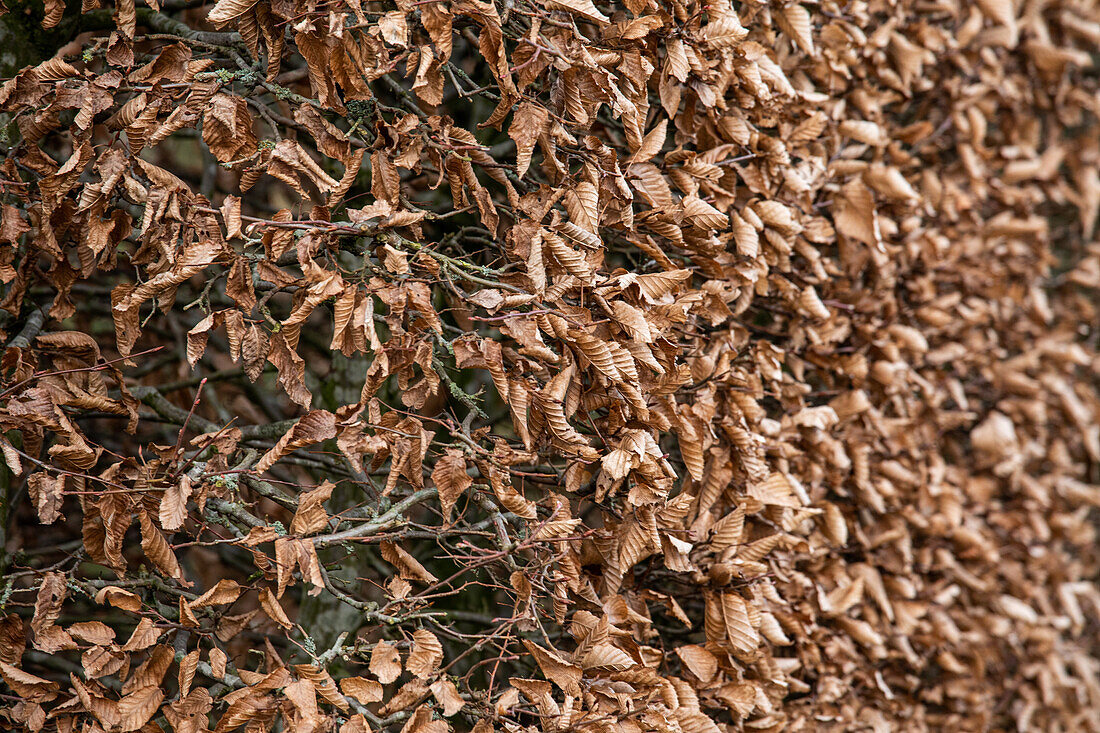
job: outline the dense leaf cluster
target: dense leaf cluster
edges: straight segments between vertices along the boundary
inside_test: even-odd
[[[1084,1],[586,0],[261,0],[84,2],[81,10],[53,1],[12,9],[4,28],[39,24],[53,48],[0,85],[6,152],[0,165],[0,277],[3,585],[0,594],[0,713],[4,727],[95,733],[149,731],[729,733],[738,730],[1095,730],[1100,716],[1100,565],[1095,552],[1100,475],[1097,213],[1100,208],[1100,7]]]

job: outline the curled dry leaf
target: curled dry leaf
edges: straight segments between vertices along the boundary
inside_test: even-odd
[[[208,22],[216,25],[226,23],[242,15],[250,10],[256,4],[256,0],[218,0],[207,16]]]
[[[191,479],[188,475],[182,474],[178,481],[173,483],[167,488],[162,496],[159,511],[159,518],[161,526],[168,531],[174,531],[182,527],[187,515],[187,504],[192,492],[192,484]]]
[[[319,487],[303,494],[299,499],[298,506],[290,526],[290,531],[295,534],[304,535],[312,534],[320,531],[326,527],[330,517],[322,504],[331,496],[334,485],[326,481]]]
[[[259,599],[262,607],[267,616],[285,629],[292,629],[294,626],[288,617],[285,611],[269,588],[261,588],[259,595]]]
[[[125,733],[143,728],[156,712],[165,696],[164,691],[157,686],[146,686],[120,698],[118,705],[120,730]]]
[[[97,592],[95,599],[97,603],[101,604],[105,603],[120,609],[132,612],[136,612],[140,610],[142,606],[140,597],[129,591],[113,586],[105,586]]]
[[[443,716],[450,717],[456,714],[464,707],[465,703],[454,684],[450,680],[444,679],[439,679],[431,685],[431,691],[436,700],[443,707]]]
[[[353,698],[362,704],[381,702],[384,698],[383,688],[379,682],[361,677],[346,677],[340,680],[340,688],[343,693]]]
[[[374,647],[371,653],[369,667],[372,674],[383,684],[389,684],[396,680],[402,671],[400,657],[397,648],[385,641],[380,641]]]
[[[227,662],[227,656],[224,651],[217,647],[213,647],[210,651],[208,657],[212,675],[216,679],[220,679],[225,678]]]
[[[146,649],[155,644],[160,635],[160,631],[156,629],[153,623],[150,619],[143,617],[138,623],[128,639],[121,649],[126,652],[134,652]]]
[[[380,546],[383,559],[397,568],[402,578],[409,580],[415,580],[425,583],[437,583],[438,579],[425,569],[423,565],[404,549],[392,542],[384,541]]]
[[[299,448],[331,439],[336,435],[335,415],[325,410],[314,410],[303,417],[287,432],[280,439],[257,463],[254,469],[258,472],[264,472],[273,465],[281,458]]]
[[[222,579],[207,591],[189,604],[190,609],[203,608],[218,605],[227,605],[235,602],[243,590],[236,581],[229,579]]]
[[[523,640],[524,645],[535,660],[544,675],[559,688],[568,695],[577,696],[581,695],[580,682],[583,673],[581,668],[565,660],[556,652],[547,650],[527,640]]]
[[[412,648],[406,662],[406,669],[416,677],[423,679],[431,678],[437,669],[443,657],[443,646],[435,635],[425,629],[419,629],[413,633]]]
[[[438,492],[440,503],[443,509],[444,516],[449,518],[456,503],[474,481],[468,474],[466,464],[461,452],[456,450],[449,450],[445,455],[437,461],[431,475]]]
[[[63,502],[64,482],[64,476],[51,476],[44,472],[38,472],[28,477],[28,491],[36,506],[39,520],[42,524],[51,524],[62,517],[60,511]]]

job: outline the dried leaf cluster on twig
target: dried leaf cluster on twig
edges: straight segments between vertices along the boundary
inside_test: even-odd
[[[737,2],[543,0],[308,3],[286,0],[100,6],[86,0],[71,44],[0,86],[12,141],[1,167],[0,277],[6,321],[0,413],[7,519],[0,662],[8,722],[36,731],[302,731],[701,733],[741,730],[1095,730],[1100,714],[1100,584],[1095,548],[1100,486],[1097,314],[1100,188],[1100,8],[1074,0]],[[47,0],[43,27],[65,27],[63,2]]]

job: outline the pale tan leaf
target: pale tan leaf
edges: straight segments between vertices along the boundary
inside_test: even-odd
[[[693,224],[701,229],[708,230],[725,230],[729,224],[729,217],[707,202],[696,196],[691,195],[685,197],[682,201],[684,216]]]
[[[265,587],[259,591],[259,599],[262,607],[267,616],[284,628],[288,630],[295,628],[293,624],[272,591],[269,588]]]
[[[257,463],[253,470],[259,472],[266,471],[281,458],[299,448],[328,440],[336,436],[336,422],[334,414],[325,410],[313,410],[298,420],[291,429],[278,440],[275,446],[270,449]]]
[[[73,637],[94,645],[106,645],[114,641],[115,637],[115,631],[102,622],[94,621],[81,622],[70,625],[67,630]]]
[[[749,611],[746,601],[735,593],[723,593],[722,598],[722,609],[726,630],[730,644],[737,650],[745,653],[754,651],[760,643],[759,635],[753,627],[749,618]]]
[[[585,232],[591,234],[597,234],[599,225],[599,192],[594,183],[585,180],[578,183],[566,193],[564,201],[570,222]],[[592,241],[581,233],[577,234],[587,242],[591,242],[594,247],[599,247],[599,240]]]
[[[141,729],[152,717],[159,707],[165,696],[164,691],[156,686],[149,686],[138,689],[119,700],[120,730],[124,733]]]
[[[744,504],[741,505],[713,525],[710,545],[717,552],[721,552],[729,548],[736,548],[742,541],[745,513]]]
[[[691,271],[686,269],[681,269],[672,271],[639,275],[633,278],[633,282],[637,284],[644,298],[652,303],[656,303],[665,295],[670,292],[678,285],[691,277]]]
[[[222,579],[214,586],[193,601],[189,603],[191,609],[201,608],[219,605],[226,605],[235,602],[243,591],[236,581],[229,579]]]
[[[397,567],[402,577],[408,580],[416,580],[426,583],[434,583],[439,580],[433,575],[418,561],[410,554],[401,547],[390,541],[382,541],[380,545],[381,554],[385,561]]]
[[[143,511],[139,515],[141,530],[141,545],[146,556],[161,573],[180,581],[185,585],[191,585],[184,579],[182,569],[174,553],[161,533],[147,513]]]
[[[853,179],[842,188],[842,199],[836,208],[835,223],[837,231],[847,237],[853,238],[870,246],[880,246],[882,238],[873,196],[869,188],[860,179]]]
[[[592,669],[615,671],[622,671],[635,666],[635,662],[629,654],[609,643],[597,643],[590,648],[580,661],[582,666],[585,670]]]
[[[249,10],[256,4],[257,0],[219,0],[211,10],[207,17],[208,22],[217,25],[225,24],[243,14]]]
[[[154,644],[159,637],[161,632],[156,628],[151,620],[146,617],[142,617],[127,641],[121,648],[125,652],[132,652],[141,651],[148,648]]]
[[[542,4],[549,10],[563,10],[579,16],[584,19],[598,23],[605,24],[609,22],[609,18],[602,13],[593,3],[592,0],[542,0]]]
[[[764,482],[751,484],[749,488],[749,495],[767,505],[782,506],[794,508],[800,508],[802,504],[795,492],[789,477],[782,473],[772,473]]]
[[[718,659],[703,647],[696,645],[689,645],[676,648],[676,653],[687,668],[704,684],[709,682],[717,672],[718,666]]]
[[[576,370],[572,364],[567,368],[556,374],[537,396],[537,403],[545,417],[547,426],[553,438],[579,455],[594,458],[598,456],[597,452],[589,446],[584,436],[571,425],[565,415],[563,402],[567,391]]]
[[[840,134],[866,144],[879,147],[889,144],[889,137],[880,125],[872,121],[860,120],[844,120],[839,127]]]
[[[339,683],[341,691],[346,695],[355,699],[361,704],[365,704],[382,701],[384,696],[382,684],[380,682],[357,676],[342,678]]]
[[[413,634],[413,641],[412,648],[406,662],[406,669],[415,676],[422,679],[426,679],[434,675],[443,657],[443,647],[435,635],[424,629],[418,629]]]
[[[450,680],[442,677],[430,686],[432,694],[443,708],[443,715],[446,717],[451,717],[461,710],[464,706],[465,702],[461,697],[458,690]]]
[[[828,117],[824,114],[819,112],[812,115],[797,125],[791,133],[786,138],[787,144],[792,147],[805,144],[817,139],[825,129],[828,123]]]
[[[554,233],[543,231],[542,236],[542,241],[544,245],[543,254],[548,249],[560,266],[586,284],[593,284],[595,280],[595,275],[588,263],[583,253],[575,249]]]
[[[186,697],[190,690],[200,659],[201,650],[195,649],[187,654],[179,663],[178,672],[177,674],[179,693],[181,697]]]
[[[545,676],[567,694],[577,697],[581,695],[580,681],[583,673],[581,668],[565,660],[557,652],[549,651],[526,639],[522,639],[522,643],[533,657]]]
[[[530,164],[535,144],[539,136],[542,132],[549,118],[549,112],[542,105],[525,101],[516,108],[507,134],[515,141],[517,152],[516,175],[522,178],[526,174]]]
[[[117,608],[133,612],[140,611],[142,604],[140,597],[129,591],[113,586],[106,586],[98,591],[95,597],[95,601],[100,604],[107,603]]]
[[[640,146],[632,155],[627,164],[642,163],[649,162],[652,158],[662,150],[667,136],[667,132],[668,122],[667,118],[662,118],[656,126],[647,133]]]
[[[408,42],[408,28],[406,20],[405,13],[401,11],[392,11],[384,14],[378,21],[378,27],[383,39],[388,43],[400,47],[405,47]]]
[[[228,659],[226,653],[218,647],[212,647],[208,654],[208,657],[212,672],[213,677],[220,680],[224,678],[226,673],[226,668]]]
[[[744,546],[737,556],[744,562],[756,562],[764,558],[778,543],[781,538],[780,533],[776,533],[752,542]]]
[[[452,511],[456,503],[474,481],[467,473],[466,462],[461,451],[454,449],[448,449],[442,458],[438,459],[432,473],[432,479],[437,489],[444,516],[449,520]]]
[[[624,381],[623,376],[617,367],[608,343],[584,330],[574,329],[568,329],[567,336],[571,339],[578,350],[599,372],[615,383]]]
[[[187,504],[192,492],[192,482],[190,477],[184,472],[177,481],[169,485],[162,496],[159,509],[159,519],[162,527],[168,531],[175,531],[182,527],[187,515]]]
[[[759,234],[756,229],[737,213],[731,213],[732,228],[738,254],[754,260],[758,255],[760,250],[759,243]]]
[[[371,654],[369,665],[369,669],[382,684],[389,684],[396,680],[402,671],[400,657],[397,649],[387,641],[380,641],[374,647]]]
[[[330,497],[335,485],[328,481],[324,481],[320,486],[302,495],[299,499],[299,503],[291,524],[290,531],[297,535],[309,535],[320,531],[328,525],[329,516],[323,505]]]
[[[28,477],[28,493],[34,504],[38,514],[39,520],[42,524],[51,524],[59,519],[63,518],[60,511],[64,499],[63,494],[65,479],[63,475],[52,476],[45,472],[37,472]]]
[[[811,56],[815,56],[815,51],[812,33],[812,23],[810,13],[802,4],[792,3],[783,7],[776,17],[783,32],[792,38],[802,51]]]
[[[706,39],[709,44],[717,48],[725,48],[735,46],[747,36],[748,32],[742,25],[737,14],[731,9],[727,9],[711,19],[704,29]]]
[[[720,699],[728,706],[730,710],[734,711],[742,717],[748,717],[756,707],[757,689],[752,683],[729,683],[721,687],[717,694]]]

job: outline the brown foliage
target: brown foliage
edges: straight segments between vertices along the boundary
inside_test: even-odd
[[[37,731],[291,731],[695,733],[742,730],[1096,730],[1100,714],[1100,570],[1095,552],[1100,483],[1097,214],[1100,209],[1100,9],[1084,2],[682,2],[562,0],[317,3],[220,0],[208,8],[119,0],[112,11],[88,1],[76,26],[57,2],[46,3],[43,27],[83,30],[77,40],[1,85],[0,106],[12,142],[0,167],[3,370],[0,403],[5,569],[0,640],[4,726]]]

